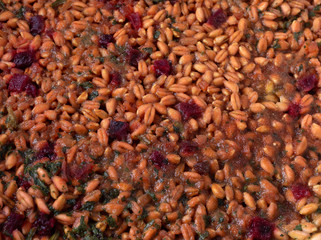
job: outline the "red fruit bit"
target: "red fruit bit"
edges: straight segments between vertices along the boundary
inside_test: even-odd
[[[200,174],[206,174],[208,173],[210,169],[209,167],[210,167],[208,162],[207,161],[204,161],[196,163],[193,167],[196,172]]]
[[[297,86],[299,90],[304,92],[308,92],[316,88],[319,80],[317,75],[315,74],[308,74],[310,75],[306,75],[299,79],[297,83]]]
[[[155,152],[154,150],[150,156],[150,161],[158,168],[162,168],[169,163],[167,161],[163,154],[156,150]]]
[[[31,186],[31,185],[28,180],[27,178],[23,177],[22,178],[18,178],[17,183],[18,186],[24,188],[24,190],[28,190]]]
[[[34,36],[38,35],[42,33],[45,27],[45,24],[43,16],[37,15],[30,18],[29,23],[30,33]]]
[[[224,23],[227,21],[227,17],[225,13],[224,13],[222,9],[218,9],[213,12],[212,13],[208,19],[208,23],[216,28],[218,28]]]
[[[38,94],[38,89],[35,83],[31,83],[27,85],[26,88],[26,92],[27,94],[33,96],[31,97],[36,97]]]
[[[114,139],[116,139],[120,141],[125,139],[127,136],[129,132],[129,124],[126,122],[111,120],[109,127],[108,133],[110,138],[113,140]]]
[[[166,75],[166,76],[170,75],[172,71],[172,67],[170,62],[169,61],[165,59],[160,59],[162,60],[158,60],[154,61],[154,65],[153,63],[156,73],[156,75],[157,77],[162,75]]]
[[[113,88],[117,88],[121,85],[122,79],[122,78],[119,72],[114,72],[112,73],[111,73],[110,77],[110,81],[109,85]]]
[[[194,142],[187,141],[183,141],[180,145],[180,155],[183,157],[188,157],[192,156],[197,153],[199,149],[198,148],[198,144]]]
[[[24,74],[14,74],[10,80],[8,88],[9,93],[10,92],[17,92],[19,93],[26,90],[27,85],[31,83],[31,81],[30,77]]]
[[[20,69],[24,69],[31,66],[32,64],[35,60],[35,55],[33,51],[27,50],[27,51],[16,53],[13,59],[14,64],[15,62],[15,67]]]
[[[310,188],[309,190],[308,186],[304,185],[301,183],[296,183],[292,185],[291,190],[295,199],[298,200],[299,200],[305,197],[310,197],[311,195]]]
[[[82,200],[83,199],[79,198],[76,203],[73,207],[73,210],[77,211],[78,210],[82,207]]]
[[[133,28],[137,31],[142,27],[142,24],[140,16],[138,13],[132,13],[128,15],[128,18]]]
[[[251,221],[249,228],[249,237],[253,240],[271,240],[273,235],[273,230],[274,232],[275,225],[269,221],[263,218],[259,217],[254,217]]]
[[[33,222],[33,227],[36,227],[37,229],[37,234],[41,236],[47,236],[52,234],[54,229],[55,223],[56,222],[55,219],[50,216],[50,215],[40,212],[37,217],[34,223]]]
[[[140,51],[136,49],[131,48],[126,50],[127,56],[127,62],[132,66],[133,66],[137,68],[138,67],[138,63],[141,58],[143,57],[141,52]]]
[[[185,121],[191,118],[198,118],[202,116],[202,114],[203,110],[192,100],[188,101],[190,102],[183,102],[176,105],[176,109],[182,114],[183,118]]]
[[[289,104],[288,113],[292,118],[297,118],[300,114],[301,107],[300,106],[298,103],[294,103],[292,102]]]
[[[78,180],[85,180],[88,176],[90,172],[91,174],[94,165],[91,163],[84,163],[80,165],[77,165],[75,164],[71,166],[69,171],[71,176]]]
[[[4,223],[3,228],[3,232],[8,234],[12,234],[12,232],[16,229],[20,229],[22,227],[24,220],[24,216],[15,212],[11,212],[7,219]]]
[[[51,160],[54,160],[56,157],[56,155],[54,151],[54,145],[55,147],[54,143],[48,142],[50,143],[48,143],[41,149],[37,152],[36,156],[37,160],[41,159],[42,158],[47,157]]]
[[[108,44],[114,42],[114,40],[113,35],[109,34],[102,34],[101,36],[100,34],[99,41],[99,46],[103,48],[107,48]]]

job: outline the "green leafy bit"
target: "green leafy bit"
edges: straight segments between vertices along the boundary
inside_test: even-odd
[[[4,10],[3,11],[7,10],[7,9],[4,3],[2,3],[4,2],[0,0],[0,10]]]
[[[79,86],[80,86],[85,89],[86,89],[86,90],[94,87],[94,85],[90,82],[82,82],[84,83],[80,83]]]
[[[7,107],[8,114],[5,122],[7,128],[11,130],[15,130],[18,126],[18,122],[14,112],[11,107]]]
[[[153,52],[153,48],[149,47],[145,47],[147,48],[143,48],[142,50],[150,54],[154,53]]]
[[[30,230],[26,238],[26,240],[32,240],[34,235],[35,235],[37,228],[35,227],[31,229]]]
[[[0,159],[4,159],[7,154],[11,152],[11,150],[15,149],[14,148],[14,144],[13,144],[9,142],[8,143],[1,145],[0,146]]]
[[[197,233],[199,237],[198,239],[201,240],[205,240],[209,235],[210,234],[206,231],[203,233],[201,233],[197,232]]]
[[[298,40],[302,33],[300,32],[295,32],[293,35],[294,39],[298,42]]]
[[[60,6],[64,4],[66,1],[67,0],[57,0],[51,4],[51,7],[55,9],[56,9]]]
[[[160,35],[160,31],[156,30],[154,33],[154,37],[153,35],[154,39],[158,39]]]
[[[302,231],[302,225],[300,224],[298,225],[293,229],[296,230]]]
[[[94,207],[96,202],[90,201],[87,202],[83,205],[81,209],[83,210],[92,211]]]
[[[142,214],[137,218],[140,220],[145,220],[143,219],[147,218],[148,214],[147,210],[144,208],[143,209]]]
[[[22,151],[18,150],[18,151],[20,155],[24,160],[24,164],[27,165],[31,164],[34,160],[34,151],[32,149],[28,149],[24,151]]]
[[[94,91],[92,92],[91,92],[88,98],[89,100],[93,100],[95,98],[99,96],[99,95],[98,91]]]
[[[51,240],[58,240],[60,234],[59,231],[57,231],[48,239]]]
[[[117,226],[117,224],[115,220],[112,216],[108,216],[107,218],[107,222],[110,228],[116,228]]]
[[[275,49],[277,49],[281,48],[280,43],[279,45],[279,40],[277,39],[273,42],[275,43],[271,46]]]
[[[24,19],[24,15],[26,10],[24,6],[23,6],[16,12],[15,16],[16,14],[16,17],[20,19]]]

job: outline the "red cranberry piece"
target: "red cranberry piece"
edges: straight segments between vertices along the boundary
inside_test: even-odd
[[[35,83],[30,83],[26,86],[26,90],[27,94],[33,96],[31,97],[36,97],[38,94],[38,89]]]
[[[138,13],[132,13],[128,15],[128,18],[132,26],[136,31],[140,29],[142,26],[142,24],[140,16]]]
[[[75,164],[71,166],[69,170],[69,174],[73,177],[78,180],[85,180],[92,171],[92,170],[94,166],[92,163],[84,163],[80,165],[77,165]]]
[[[26,90],[27,85],[31,83],[31,81],[30,77],[24,74],[14,74],[10,80],[8,88],[9,93],[10,92],[17,92],[19,93]]]
[[[156,75],[157,77],[162,75],[166,75],[166,76],[170,75],[172,71],[172,67],[170,62],[169,61],[165,59],[160,59],[162,60],[158,60],[154,61],[154,65],[153,63],[156,73]]]
[[[82,200],[83,199],[79,198],[74,206],[73,207],[74,212],[75,211],[79,210],[82,206]]]
[[[34,61],[35,61],[35,56],[33,51],[27,50],[27,51],[16,53],[13,59],[14,64],[15,62],[15,67],[20,69],[24,69],[31,66]]]
[[[42,158],[47,157],[52,160],[54,160],[56,156],[55,152],[54,151],[54,145],[55,147],[54,143],[50,142],[46,144],[45,143],[44,147],[37,152],[36,157],[38,160]]]
[[[155,151],[154,150],[150,156],[150,159],[153,164],[158,168],[162,168],[169,163],[167,161],[166,159],[162,153],[156,150]]]
[[[208,162],[207,161],[204,161],[196,163],[193,167],[196,172],[200,174],[206,174],[208,173],[210,169],[208,168],[210,167]]]
[[[38,35],[42,33],[45,27],[44,17],[40,15],[37,15],[30,18],[29,23],[30,33],[34,36]]]
[[[292,118],[297,118],[300,114],[301,107],[300,106],[298,103],[294,103],[292,102],[289,104],[288,113]]]
[[[318,76],[315,74],[311,74],[304,76],[298,80],[297,85],[297,86],[299,90],[304,92],[308,92],[316,88],[318,84]]]
[[[114,72],[112,73],[111,73],[110,77],[110,81],[109,85],[114,88],[118,88],[121,84],[122,80],[122,78],[119,72]]]
[[[50,215],[40,212],[37,217],[34,223],[33,222],[33,227],[36,227],[37,229],[37,234],[41,236],[47,236],[52,234],[54,229],[55,223],[55,219],[50,216]]]
[[[21,179],[20,177],[17,181],[17,185],[20,187],[25,188],[23,189],[28,190],[31,186],[31,185],[28,180],[27,178],[23,177]]]
[[[184,157],[188,157],[192,156],[196,153],[198,152],[199,148],[198,149],[198,144],[194,142],[187,141],[183,141],[180,145],[180,155]]]
[[[219,9],[213,12],[212,13],[208,19],[208,23],[216,28],[218,28],[224,23],[227,21],[227,17],[225,13],[224,13],[222,9]]]
[[[296,183],[292,185],[291,190],[295,199],[297,200],[301,200],[299,199],[306,197],[310,197],[311,195],[310,188],[309,190],[308,186],[304,185],[301,183]]]
[[[109,133],[109,137],[113,140],[114,139],[116,139],[120,141],[125,139],[127,136],[129,132],[129,124],[126,122],[111,120],[108,132]]]
[[[273,236],[273,232],[275,227],[274,224],[267,220],[263,218],[259,217],[254,217],[251,221],[249,229],[249,235],[252,240],[271,240]]]
[[[15,212],[11,212],[7,219],[4,223],[3,228],[4,233],[11,234],[16,229],[20,229],[22,227],[24,220],[24,216]]]
[[[105,48],[107,48],[108,44],[114,42],[114,40],[113,35],[109,34],[102,34],[101,36],[100,34],[99,41],[99,46]]]
[[[126,51],[127,53],[127,62],[132,66],[136,67],[136,68],[138,67],[138,63],[141,58],[142,60],[142,56],[143,57],[141,52],[140,51],[136,49],[131,48]]]
[[[183,118],[183,120],[187,120],[191,118],[197,118],[202,116],[202,114],[203,110],[192,100],[188,101],[190,102],[182,102],[176,105],[176,109],[182,114]]]

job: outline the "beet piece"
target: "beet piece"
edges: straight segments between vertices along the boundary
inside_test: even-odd
[[[162,153],[156,150],[155,151],[154,150],[150,156],[150,159],[153,164],[158,168],[163,168],[166,164],[167,166],[168,162]]]
[[[128,17],[128,18],[130,22],[132,27],[137,31],[142,27],[142,22],[139,14],[134,12],[134,13],[129,14]]]
[[[183,120],[185,120],[185,121],[191,118],[198,118],[202,116],[202,114],[203,110],[192,100],[188,101],[190,102],[182,102],[176,105],[176,109],[182,114]]]
[[[47,157],[51,160],[54,160],[56,156],[55,151],[54,153],[54,148],[55,144],[51,142],[50,142],[46,144],[45,144],[43,148],[38,151],[36,155],[37,160],[38,160],[42,158]]]
[[[15,67],[20,69],[24,69],[31,66],[32,64],[35,60],[35,55],[33,51],[27,50],[27,51],[16,53],[13,59],[14,64],[15,62]]]
[[[170,62],[169,61],[165,59],[160,59],[162,60],[158,60],[154,61],[154,65],[153,63],[156,73],[156,75],[157,77],[162,75],[166,75],[166,76],[170,75],[172,71],[172,67]]]
[[[295,199],[297,200],[301,200],[299,199],[306,197],[310,197],[311,195],[311,193],[309,187],[306,185],[301,184],[303,183],[296,183],[292,185],[291,190]]]
[[[213,11],[209,18],[208,19],[208,23],[216,28],[218,28],[224,23],[227,21],[227,17],[225,13],[224,13],[222,9],[218,9],[218,10]]]
[[[113,88],[117,88],[121,85],[122,79],[122,78],[119,72],[113,72],[112,74],[111,72],[109,85]]]
[[[113,35],[109,34],[102,34],[101,36],[100,34],[99,41],[99,46],[103,48],[107,48],[108,44],[114,42],[114,40]]]
[[[38,35],[42,33],[45,27],[44,17],[40,15],[36,15],[32,17],[31,17],[29,21],[29,23],[30,33],[34,36]]]
[[[17,92],[19,93],[26,90],[27,85],[31,83],[31,81],[30,77],[24,74],[13,74],[13,75],[9,82],[8,91],[11,92]]]
[[[126,139],[127,136],[129,132],[129,124],[126,122],[111,120],[108,131],[109,135],[109,136],[112,140],[116,139],[120,141]]]
[[[4,233],[11,234],[16,229],[20,229],[22,227],[24,220],[24,216],[15,212],[11,212],[7,219],[4,223],[3,228]]]
[[[138,67],[138,63],[141,58],[142,60],[142,56],[143,57],[141,52],[140,51],[136,49],[131,48],[126,50],[127,56],[127,60],[128,64],[137,68]]]
[[[292,102],[289,104],[288,113],[292,118],[297,118],[300,114],[301,107],[300,106],[298,103],[294,103]]]
[[[47,214],[40,212],[37,217],[35,221],[32,225],[32,226],[37,228],[37,234],[41,236],[47,236],[52,234],[54,230],[55,222],[56,222],[54,218]]]
[[[252,240],[271,240],[273,236],[273,233],[275,226],[273,223],[263,218],[259,217],[254,217],[251,221],[249,228],[249,235]]]
[[[209,169],[210,171],[209,167],[210,167],[208,162],[207,161],[204,161],[196,163],[193,167],[196,172],[200,174],[205,174],[209,173]]]
[[[92,163],[84,163],[80,165],[75,164],[70,167],[69,170],[69,174],[73,177],[78,180],[85,180],[92,171],[92,170],[94,166]]]
[[[315,74],[308,74],[310,75],[306,75],[299,79],[297,83],[297,86],[299,90],[304,92],[308,92],[316,88],[318,84],[318,76]]]
[[[180,145],[180,155],[183,157],[188,157],[192,156],[196,153],[198,152],[199,148],[198,149],[198,144],[194,142],[188,141],[183,141]]]
[[[26,92],[27,94],[33,96],[31,97],[36,97],[38,94],[38,89],[35,83],[29,83],[26,87]]]

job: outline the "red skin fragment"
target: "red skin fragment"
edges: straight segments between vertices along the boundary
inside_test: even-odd
[[[300,112],[301,108],[299,104],[298,103],[294,103],[292,102],[289,104],[288,113],[292,118],[296,118],[300,116]]]
[[[315,89],[318,85],[319,78],[318,77],[315,73],[312,73],[305,75],[298,80],[297,82],[297,86],[299,90],[306,93]]]
[[[224,23],[227,21],[227,17],[225,13],[224,13],[222,9],[218,9],[218,10],[213,11],[209,18],[208,19],[208,23],[216,28],[218,28]]]
[[[191,100],[187,102],[182,102],[176,105],[176,109],[181,113],[184,121],[188,120],[191,118],[198,118],[202,116],[203,110],[192,100]]]
[[[305,197],[310,197],[311,195],[311,194],[310,190],[308,186],[301,183],[296,183],[292,185],[291,190],[295,199],[298,200],[299,200]]]
[[[275,224],[263,218],[259,217],[254,217],[251,221],[249,228],[249,235],[250,239],[255,240],[272,240],[274,228],[275,228]]]
[[[128,18],[133,28],[137,31],[142,27],[142,22],[139,14],[134,12],[135,13],[130,13],[128,16]]]

